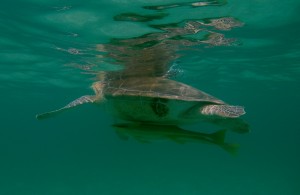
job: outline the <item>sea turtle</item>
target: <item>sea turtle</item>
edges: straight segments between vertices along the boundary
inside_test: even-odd
[[[164,77],[128,77],[130,78],[122,79],[107,80],[95,82],[92,86],[96,95],[86,95],[79,98],[68,104],[64,107],[53,111],[36,115],[37,119],[43,119],[54,116],[59,113],[82,104],[89,103],[94,103],[96,104],[105,103],[109,106],[109,110],[116,116],[127,121],[139,122],[149,124],[177,125],[204,120],[210,120],[217,124],[221,122],[223,126],[222,119],[229,118],[236,118],[244,114],[245,114],[244,108],[240,106],[234,106],[226,104],[225,102],[193,87]]]
[[[170,28],[168,32],[156,32],[134,38],[118,39],[114,39],[109,43],[97,45],[96,50],[102,53],[101,60],[105,60],[112,61],[121,66],[122,69],[113,71],[102,72],[96,73],[100,79],[92,85],[95,95],[85,95],[75,100],[64,107],[57,110],[37,115],[37,119],[42,119],[47,118],[82,104],[88,103],[99,104],[104,103],[109,106],[109,110],[117,117],[127,121],[146,124],[165,125],[179,125],[187,123],[196,122],[200,120],[214,123],[228,129],[240,132],[248,132],[248,126],[243,120],[237,117],[245,114],[244,108],[240,106],[232,106],[206,93],[186,84],[173,80],[170,78],[173,65],[180,56],[178,53],[182,44],[185,40],[175,39],[171,41],[168,37],[181,36],[177,28]]]

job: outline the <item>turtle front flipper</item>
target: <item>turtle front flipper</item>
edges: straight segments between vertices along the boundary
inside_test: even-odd
[[[52,111],[40,114],[37,114],[36,117],[39,120],[41,120],[53,117],[65,111],[75,107],[82,104],[89,103],[94,103],[96,100],[96,96],[95,96],[85,95],[87,96],[83,96],[71,102],[65,106],[59,109]]]
[[[245,114],[244,107],[240,106],[222,105],[208,105],[203,107],[202,107],[200,111],[201,111],[201,114],[208,115],[215,115],[223,117],[234,118],[236,118],[244,114]]]

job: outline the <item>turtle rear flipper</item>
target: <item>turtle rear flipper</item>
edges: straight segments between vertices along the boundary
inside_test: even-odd
[[[245,114],[244,107],[240,106],[222,105],[206,105],[208,106],[204,106],[201,110],[201,113],[205,115],[215,115],[223,117],[234,118],[236,118],[244,114]]]
[[[53,117],[65,111],[75,107],[79,105],[87,103],[91,103],[95,102],[96,99],[95,96],[85,95],[87,96],[83,96],[71,102],[65,106],[59,109],[52,111],[40,114],[37,114],[36,117],[39,120],[41,120]]]

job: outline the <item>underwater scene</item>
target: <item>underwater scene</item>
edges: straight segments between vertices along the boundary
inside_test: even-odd
[[[0,136],[0,195],[201,195],[300,195],[300,128],[299,124],[300,94],[300,2],[296,0],[283,1],[275,0],[204,0],[200,1],[186,0],[86,0],[56,0],[50,1],[26,0],[4,1],[0,5],[0,90],[1,119]]]

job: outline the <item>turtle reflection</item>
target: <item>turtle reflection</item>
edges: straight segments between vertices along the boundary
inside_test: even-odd
[[[130,137],[142,143],[150,143],[154,141],[163,140],[167,140],[175,142],[180,144],[191,143],[199,143],[210,144],[218,146],[233,155],[237,154],[238,149],[240,145],[225,142],[226,130],[222,129],[217,131],[213,133],[202,133],[193,131],[185,130],[177,126],[168,126],[152,125],[132,123],[124,123],[122,124],[117,124],[113,125],[114,128],[118,136],[123,140],[128,140]]]
[[[97,45],[97,50],[105,54],[97,56],[98,63],[108,61],[122,66],[123,69],[117,71],[95,72],[98,80],[92,85],[95,95],[85,95],[75,100],[64,107],[53,111],[37,115],[37,119],[44,119],[52,116],[85,103],[100,104],[105,103],[114,116],[127,121],[152,125],[167,125],[172,127],[183,124],[203,121],[212,123],[234,131],[240,133],[244,133],[249,131],[248,124],[238,117],[245,114],[243,106],[230,105],[221,100],[193,87],[172,79],[170,72],[172,65],[180,56],[177,52],[195,46],[216,46],[229,45],[235,40],[231,39],[226,39],[220,30],[229,30],[242,24],[235,19],[230,17],[220,18],[192,20],[186,20],[176,23],[161,25],[148,25],[161,31],[152,33],[138,37],[125,39],[112,39],[109,43]],[[115,18],[127,20],[136,17],[138,22],[147,21],[159,18],[152,15],[137,16],[136,14],[123,14]],[[194,35],[200,32],[205,32],[203,38],[193,38],[189,35]]]
[[[150,6],[146,6],[142,7],[145,9],[156,10],[164,10],[173,8],[186,6],[190,7],[194,7],[194,8],[198,7],[211,6],[219,6],[224,5],[226,4],[226,0],[201,0],[203,1],[187,2],[183,2],[167,4],[161,5]]]

